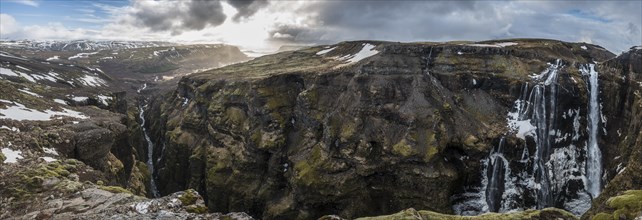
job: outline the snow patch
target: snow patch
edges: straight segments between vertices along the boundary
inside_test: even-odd
[[[67,105],[67,104],[64,100],[58,99],[53,99],[53,101],[60,104]]]
[[[20,74],[19,73],[12,71],[14,70],[4,68],[0,68],[0,75],[12,76],[16,77],[20,77]]]
[[[133,205],[136,211],[141,214],[145,214],[149,212],[148,208],[150,207],[152,201],[147,201],[145,202],[141,202],[134,205]]]
[[[59,156],[58,152],[53,148],[43,148],[43,150],[45,154],[49,154]]]
[[[88,86],[96,87],[99,86],[103,86],[105,85],[105,81],[97,77],[93,76],[85,75],[85,76],[79,79],[83,85]]]
[[[97,95],[98,100],[104,105],[106,106],[110,104],[107,102],[112,100],[112,97],[104,95]]]
[[[0,119],[23,120],[46,121],[53,119],[58,119],[64,117],[70,117],[82,119],[90,118],[79,112],[68,109],[63,108],[63,111],[45,110],[44,112],[33,109],[28,108],[21,104],[16,102],[8,102],[14,104],[6,109],[0,109],[0,115],[1,113]]]
[[[523,110],[521,109],[525,106],[522,100],[517,100],[514,105],[516,110],[515,112],[509,112],[507,116],[508,127],[512,132],[516,132],[516,136],[520,138],[525,140],[526,135],[530,136],[534,136],[536,131],[537,127],[532,124],[530,119],[520,120],[520,114]]]
[[[32,71],[30,69],[17,65],[16,66],[17,68],[28,71]]]
[[[46,59],[46,61],[60,60],[58,59],[60,59],[59,56],[56,55],[56,56],[51,57]]]
[[[80,53],[68,58],[68,60],[83,58],[87,58],[91,55],[94,55],[98,53],[99,52],[93,52],[89,53]]]
[[[17,77],[22,77],[26,79],[31,82],[36,83],[36,79],[30,75],[25,73],[23,73],[9,69],[4,68],[0,68],[0,75],[3,75]]]
[[[38,97],[41,98],[44,97],[40,95],[33,92],[29,91],[26,89],[18,89],[18,91],[28,94],[32,96]]]
[[[347,60],[348,62],[353,63],[358,62],[364,59],[377,54],[379,51],[375,50],[374,51],[375,45],[368,44],[364,44],[364,45],[360,51]]]
[[[585,46],[581,46],[581,49],[585,50],[589,49]]]
[[[71,99],[76,102],[84,102],[88,100],[88,97],[78,96],[74,97],[71,98]]]
[[[3,154],[6,158],[4,162],[5,163],[15,163],[20,159],[24,159],[24,158],[21,154],[23,153],[19,150],[14,150],[7,148],[2,148],[2,150],[1,150]]]
[[[57,159],[51,157],[45,156],[43,157],[39,157],[42,159],[46,161],[46,162],[50,162],[57,161]]]
[[[0,125],[0,129],[5,129],[15,132],[20,132],[20,129],[19,129],[15,127],[9,127],[5,125],[1,126]]]
[[[333,47],[331,48],[322,50],[316,53],[316,55],[323,55],[335,49],[337,47]]]

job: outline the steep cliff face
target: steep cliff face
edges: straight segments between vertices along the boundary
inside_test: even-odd
[[[600,70],[605,73],[602,81],[604,89],[600,91],[603,96],[604,132],[603,150],[604,154],[604,179],[608,181],[602,193],[594,202],[590,210],[584,215],[583,219],[601,218],[606,219],[632,219],[638,216],[642,216],[642,195],[639,191],[642,187],[642,47],[634,47],[629,51],[601,65]]]
[[[629,150],[639,148],[635,143],[607,139],[616,126],[634,126],[635,110],[619,124],[605,122],[616,115],[600,116],[616,110],[610,106],[602,108],[596,104],[607,102],[601,88],[609,87],[621,95],[633,94],[640,89],[632,86],[640,80],[631,76],[627,84],[614,81],[619,87],[610,87],[603,80],[606,76],[621,77],[621,73],[598,64],[614,56],[599,46],[544,40],[516,40],[491,42],[424,43],[348,42],[326,47],[317,47],[258,58],[248,62],[184,77],[174,92],[158,97],[151,101],[148,117],[151,134],[157,147],[154,151],[157,183],[161,193],[166,194],[186,188],[194,188],[203,194],[211,211],[244,211],[261,218],[312,218],[334,213],[347,218],[392,213],[411,207],[448,213],[467,214],[559,206],[580,215],[589,208],[591,200],[613,176],[613,160],[605,158],[624,153],[610,150],[613,143]],[[586,168],[598,162],[604,169],[605,176]]]

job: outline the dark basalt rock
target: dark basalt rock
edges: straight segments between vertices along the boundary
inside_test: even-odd
[[[479,183],[481,161],[508,131],[505,118],[531,74],[538,73],[559,58],[563,65],[559,78],[558,115],[571,108],[579,108],[583,118],[586,114],[587,90],[579,70],[581,64],[612,59],[614,55],[598,46],[546,40],[514,40],[518,45],[500,47],[471,45],[467,43],[424,43],[346,42],[324,48],[316,47],[266,56],[247,62],[184,77],[175,91],[153,99],[147,116],[153,138],[159,147],[155,153],[159,189],[163,195],[186,188],[196,188],[206,199],[210,210],[220,212],[245,211],[254,216],[267,219],[291,218],[308,219],[336,213],[345,218],[393,213],[409,207],[452,213],[452,196],[462,191],[464,186]],[[519,160],[523,152],[522,144],[526,143],[532,156],[535,150],[531,139],[521,140],[508,132],[505,155],[512,161]],[[347,64],[337,58],[358,52],[364,43],[374,44],[379,53],[353,64]],[[571,119],[560,120],[558,128],[562,132],[573,130]],[[573,194],[582,187],[581,183],[568,183],[562,192]],[[609,158],[614,153],[605,153],[606,170],[613,169]],[[601,149],[609,149],[605,136],[600,136]],[[607,75],[622,76],[617,72],[599,69]],[[322,55],[315,55],[319,51],[334,47],[332,51]],[[565,197],[549,204],[560,207]],[[524,198],[523,204],[534,204],[533,198]],[[630,116],[622,120],[633,121],[637,116]],[[587,139],[583,130],[579,141]],[[628,84],[621,87],[634,88],[633,82]],[[552,147],[569,144],[563,141]],[[625,145],[628,150],[638,145]],[[511,167],[524,166],[511,162]],[[605,105],[608,98],[602,94]]]

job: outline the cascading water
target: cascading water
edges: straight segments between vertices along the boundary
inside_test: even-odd
[[[563,67],[559,59],[541,73],[532,77],[532,83],[524,83],[520,95],[508,117],[508,126],[511,134],[524,140],[522,147],[517,150],[512,150],[511,156],[507,155],[503,136],[500,140],[500,144],[490,152],[489,156],[482,160],[481,187],[467,187],[464,193],[454,196],[455,204],[453,208],[458,215],[475,215],[490,211],[497,212],[555,206],[561,206],[577,215],[581,215],[590,207],[591,195],[597,195],[600,189],[599,180],[601,175],[599,149],[596,143],[599,115],[599,103],[597,103],[597,75],[590,66],[582,71],[590,77],[589,128],[589,140],[588,149],[577,147],[585,144],[580,137],[580,109],[568,109],[568,111],[558,111],[558,71]],[[529,147],[535,152],[530,155]],[[562,125],[557,120],[563,120]],[[511,171],[512,167],[517,171]]]
[[[487,212],[506,212],[516,210],[516,198],[520,198],[517,188],[514,183],[508,161],[503,154],[503,150],[505,143],[505,139],[501,138],[497,146],[492,149],[488,157],[481,161],[483,165],[481,188],[471,189],[477,192],[467,193],[461,196],[471,198],[462,203],[456,204],[454,208],[459,215],[474,215]]]
[[[587,161],[586,168],[588,184],[588,190],[592,197],[595,198],[599,195],[601,188],[602,165],[601,162],[601,153],[597,141],[598,129],[600,117],[600,106],[598,102],[599,87],[598,78],[598,72],[595,71],[594,64],[590,64],[587,66],[583,66],[581,69],[582,74],[588,78],[588,91],[589,95],[588,116],[588,131],[589,135],[587,149]]]
[[[144,111],[147,106],[141,104],[139,107],[139,117],[141,121],[141,127],[143,131],[144,137],[147,143],[147,159],[146,163],[149,169],[150,175],[151,173],[150,180],[150,190],[154,198],[160,197],[160,194],[158,190],[155,182],[154,173],[154,167],[153,156],[154,144],[148,134],[148,132],[145,126],[146,121],[144,117]],[[145,83],[141,88],[137,90],[139,93],[147,87]]]

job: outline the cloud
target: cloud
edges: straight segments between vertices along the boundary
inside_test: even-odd
[[[512,38],[545,38],[576,42],[583,41],[601,45],[616,53],[627,50],[631,45],[642,45],[642,2],[638,1],[509,1],[370,1],[353,0],[345,1],[305,1],[232,0],[216,1],[194,0],[131,0],[128,5],[118,7],[94,2],[89,9],[80,9],[81,14],[72,17],[67,21],[79,21],[93,25],[92,29],[68,29],[62,24],[41,24],[37,26],[29,26],[35,33],[25,31],[28,27],[12,25],[12,34],[6,34],[10,23],[18,23],[14,20],[1,21],[3,26],[2,36],[19,36],[33,39],[39,37],[86,37],[91,39],[168,40],[230,43],[243,46],[262,47],[277,47],[284,44],[331,44],[341,41],[366,39],[409,42],[423,41],[480,40]],[[33,28],[40,28],[60,35],[46,34]]]
[[[395,41],[434,41],[499,39],[504,38],[547,38],[568,41],[586,41],[601,45],[615,52],[626,50],[632,45],[641,45],[640,30],[642,26],[642,3],[638,1],[613,2],[605,1],[570,1],[566,2],[548,1],[376,1],[354,1],[312,1],[307,4],[291,10],[298,15],[306,18],[296,24],[276,24],[269,30],[271,42],[286,44],[305,44],[367,39]]]
[[[5,0],[3,1],[13,2],[21,4],[30,6],[37,7],[39,6],[39,3],[37,1],[33,0]]]
[[[237,22],[243,18],[247,18],[253,15],[259,10],[265,7],[269,4],[267,0],[228,0],[228,3],[232,6],[237,9],[237,13],[234,15],[233,20]]]
[[[195,0],[187,1],[175,1],[171,0],[151,1],[139,0],[141,1],[135,1],[133,6],[129,7],[128,14],[124,15],[130,19],[125,19],[125,23],[129,22],[134,25],[140,27],[148,28],[153,31],[170,31],[174,34],[190,30],[201,30],[208,26],[217,26],[223,23],[226,18],[220,1]]]
[[[221,1],[201,0],[188,0],[184,1],[166,0],[155,1],[137,0],[130,6],[127,15],[130,19],[126,20],[139,27],[147,28],[153,31],[167,31],[172,33],[172,35],[177,35],[186,31],[199,31],[209,27],[216,27],[226,22],[227,16],[224,11]],[[239,22],[252,16],[258,11],[268,5],[267,0],[228,0],[227,2],[238,11],[233,16],[234,22]]]
[[[5,14],[0,14],[0,38],[4,38],[8,37],[8,35],[12,34],[18,30],[19,30],[19,27],[17,22],[11,15]]]

